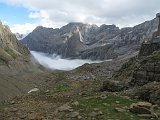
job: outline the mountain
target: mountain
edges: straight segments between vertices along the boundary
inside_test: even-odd
[[[6,73],[17,72],[25,70],[34,70],[34,66],[36,66],[36,64],[29,51],[27,47],[17,40],[16,36],[10,31],[9,27],[4,25],[0,22],[0,70],[2,74],[4,71],[5,75]]]
[[[20,94],[25,93],[37,85],[37,86],[43,81],[42,79],[37,77],[39,73],[42,74],[42,70],[40,69],[40,65],[36,63],[36,62],[30,53],[27,47],[17,40],[16,36],[11,32],[8,26],[4,25],[0,22],[0,101],[5,100],[6,100],[9,98],[15,97],[15,96]]]
[[[114,73],[111,79],[113,80],[104,82],[104,84],[102,90],[107,91],[125,91],[129,95],[134,98],[139,99],[150,102],[154,104],[160,105],[160,96],[159,98],[160,92],[160,16],[157,16],[158,22],[158,27],[157,31],[154,32],[151,39],[149,41],[145,41],[142,45],[139,53],[138,56],[131,58],[129,61],[122,65],[122,66],[119,70]]]
[[[26,36],[24,34],[16,33],[15,34],[17,39],[20,40],[24,38]]]
[[[116,58],[119,56],[127,55],[130,54],[135,53],[140,49],[140,45],[144,40],[148,40],[151,39],[153,32],[157,29],[158,25],[158,21],[156,17],[155,19],[143,23],[133,27],[125,28],[120,29],[114,25],[106,25],[104,24],[99,27],[96,25],[92,25],[80,23],[70,23],[65,26],[64,26],[59,29],[47,28],[40,26],[39,26],[23,39],[22,38],[22,43],[26,44],[30,50],[38,51],[52,54],[54,53],[60,55],[64,58],[72,58],[91,59],[95,60],[96,59],[100,59],[100,60]]]

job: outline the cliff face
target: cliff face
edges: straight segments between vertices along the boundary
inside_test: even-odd
[[[149,41],[145,42],[142,44],[140,52],[138,56],[131,59],[123,65],[122,66],[117,72],[115,72],[112,78],[113,79],[117,81],[115,82],[114,80],[113,82],[107,81],[105,82],[102,90],[114,91],[118,91],[127,90],[126,93],[127,93],[133,97],[137,98],[160,105],[160,59],[160,44],[159,40],[160,32],[160,28],[159,26],[157,30],[157,31],[154,32],[153,35]],[[160,25],[160,21],[159,24],[158,26]],[[160,18],[156,18],[159,19],[160,19]]]
[[[134,67],[133,75],[130,82],[129,81],[129,86],[132,87],[136,87],[132,92],[133,96],[136,96],[138,98],[151,102],[155,103],[160,105],[160,96],[159,98],[160,90],[160,51],[155,51],[155,52],[148,56],[143,58],[139,58],[138,66],[136,67]],[[133,64],[135,64],[134,62]]]
[[[31,70],[36,70],[34,69],[36,65],[36,64],[34,60],[31,56],[29,51],[26,46],[21,43],[17,40],[15,35],[12,33],[11,32],[8,26],[2,25],[2,23],[0,23],[0,69],[1,73],[8,74],[6,73],[10,74],[13,73],[17,73],[21,71],[26,71],[26,70],[30,71]]]
[[[28,55],[29,53],[28,49],[22,44],[19,42],[17,40],[15,35],[11,33],[11,32],[8,26],[4,25],[2,25],[1,21],[0,23],[0,45],[1,49],[6,49],[8,48],[13,49],[23,55]]]
[[[27,47],[25,46],[17,40],[15,35],[12,33],[11,32],[8,26],[4,26],[0,21],[0,101],[7,100],[10,98],[14,97],[17,95],[28,92],[28,91],[36,86],[39,86],[40,82],[41,84],[43,80],[37,74],[41,73],[42,75],[42,70],[40,69],[38,64],[36,63],[34,59],[31,55]]]
[[[133,75],[132,83],[140,86],[145,84],[149,82],[153,82],[155,81],[160,82],[160,58],[159,60],[160,51],[159,53],[160,47],[160,17],[157,17],[157,18],[159,22],[158,28],[157,31],[154,32],[151,40],[147,42],[144,42],[141,47],[141,49],[139,53],[139,59],[142,59],[141,64],[141,66],[136,70],[135,71]]]
[[[155,51],[160,49],[160,44],[156,43],[143,43],[142,45],[139,53],[139,57],[147,56],[150,55]]]
[[[160,51],[155,51],[155,52],[148,56],[138,57],[131,58],[129,61],[122,65],[122,66],[118,71],[114,72],[114,73],[110,80],[106,80],[103,84],[102,90],[105,91],[117,92],[125,90],[124,92],[130,96],[136,98],[150,102],[160,105],[160,95],[159,97],[160,91]]]
[[[152,37],[153,32],[155,32],[158,26],[158,21],[155,17],[155,19],[148,21],[145,22],[132,28],[124,28],[120,29],[114,25],[102,25],[99,27],[95,25],[84,24],[80,23],[70,23],[67,25],[59,29],[46,28],[42,27],[38,27],[21,41],[28,46],[30,50],[39,51],[52,54],[53,53],[59,54],[60,55],[65,58],[68,57],[72,58],[93,59],[101,59],[101,60],[113,58],[123,55],[131,54],[136,52],[140,49],[140,45],[144,40],[149,39]],[[78,28],[79,36],[80,37],[75,37],[75,32]],[[68,54],[72,51],[73,54]],[[74,38],[74,40],[70,39]]]
[[[158,30],[154,32],[151,39],[149,41],[145,41],[142,45],[139,53],[139,57],[143,56],[147,56],[150,55],[155,51],[160,49],[160,16],[159,16],[155,19],[157,19],[159,24],[157,29]]]

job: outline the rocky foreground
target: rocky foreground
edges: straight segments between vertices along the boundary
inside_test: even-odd
[[[99,78],[87,80],[71,80],[66,79],[69,73],[60,72],[56,73],[50,73],[50,77],[46,76],[48,87],[44,88],[37,88],[30,92],[22,96],[18,96],[8,101],[4,102],[0,104],[0,119],[3,120],[79,120],[135,120],[139,119],[144,120],[150,119],[157,120],[160,116],[160,108],[158,105],[154,104],[138,99],[134,99],[127,96],[125,92],[101,92],[102,84],[106,79]]]

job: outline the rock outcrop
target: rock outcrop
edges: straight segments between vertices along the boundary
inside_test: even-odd
[[[8,26],[6,26],[1,23],[0,24],[0,69],[1,73],[7,74],[7,73],[9,74],[29,70],[27,71],[32,71],[36,69],[36,63],[34,59],[31,55],[27,47],[17,40],[16,36],[12,33],[11,32]]]
[[[123,65],[122,66],[118,71],[113,74],[112,80],[116,80],[117,81],[109,84],[104,83],[102,90],[112,91],[112,87],[114,91],[120,91],[127,90],[127,91],[132,97],[147,101],[156,104],[160,105],[160,101],[159,97],[160,93],[160,38],[159,40],[160,32],[160,27],[158,27],[157,31],[154,32],[153,35],[149,41],[143,43],[140,51],[138,56],[130,59],[130,60]],[[158,26],[160,25],[160,18],[158,17],[159,25]],[[120,89],[119,88],[118,90],[119,86],[121,86]]]
[[[159,59],[160,51],[159,53],[160,47],[160,18],[158,15],[157,18],[159,22],[158,29],[157,31],[153,33],[152,39],[148,43],[142,44],[141,50],[139,54],[139,59],[141,59],[141,64],[139,68],[135,70],[134,75],[133,73],[133,78],[131,82],[132,83],[140,86],[143,85],[148,84],[146,83],[157,81],[155,82],[160,82],[160,57]],[[144,58],[144,59],[140,57],[145,57],[143,56],[148,56]]]
[[[30,50],[38,51],[52,54],[54,53],[60,55],[65,58],[69,57],[70,58],[92,59],[100,59],[100,60],[117,58],[119,56],[131,54],[137,52],[140,48],[141,43],[145,40],[151,38],[153,33],[157,29],[158,25],[158,20],[157,18],[153,19],[154,20],[144,22],[144,23],[138,25],[131,28],[124,28],[120,29],[114,25],[102,25],[99,27],[95,25],[92,25],[80,23],[70,23],[63,27],[59,29],[46,28],[41,26],[38,27],[21,41],[28,46]],[[77,31],[79,35],[75,37],[75,31]]]
[[[42,82],[42,79],[41,81],[39,77],[37,81],[36,74],[37,74],[42,71],[39,67],[40,67],[40,64],[39,66],[31,55],[27,47],[18,41],[15,35],[10,31],[9,27],[4,25],[0,22],[0,101],[5,100],[6,100],[22,93],[24,93],[28,91],[36,85],[37,85]]]
[[[152,37],[153,38],[148,41],[147,40],[145,41],[144,42],[141,47],[139,54],[139,57],[143,56],[147,56],[150,55],[155,51],[160,49],[160,17],[158,13],[156,16],[158,20],[159,23],[157,31],[153,33]]]
[[[130,107],[130,111],[137,114],[151,114],[151,110],[150,110],[152,106],[152,104],[147,102],[139,102],[137,103],[132,103]]]

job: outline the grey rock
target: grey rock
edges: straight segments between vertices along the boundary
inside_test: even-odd
[[[147,118],[151,118],[154,117],[150,114],[140,114],[137,116],[144,118],[149,119]]]
[[[103,115],[103,112],[102,111],[98,111],[98,115]]]
[[[35,113],[32,113],[28,114],[28,119],[31,120],[35,120],[37,118],[37,114]]]
[[[24,119],[28,116],[24,114],[25,115],[20,115],[20,119]]]
[[[17,112],[19,110],[16,108],[10,108],[9,111],[12,112]]]
[[[124,88],[125,90],[125,85],[120,83],[119,81],[106,80],[103,84],[102,89],[101,87],[101,91],[111,91],[109,92],[122,91]]]
[[[82,119],[82,115],[81,117],[80,115],[76,118],[81,119]]]
[[[67,104],[65,104],[61,106],[58,108],[58,111],[62,112],[63,111],[73,111],[71,109],[73,108],[71,107]]]
[[[72,112],[70,116],[72,118],[78,117],[79,116],[79,112]]]
[[[124,28],[120,29],[114,25],[102,25],[99,27],[95,25],[92,25],[80,23],[70,23],[63,27],[59,29],[47,28],[40,26],[38,27],[21,41],[28,46],[30,50],[39,51],[46,53],[52,54],[54,53],[60,55],[64,58],[74,58],[91,59],[95,60],[98,59],[102,60],[107,59],[111,59],[116,58],[119,56],[125,55],[132,54],[136,52],[140,49],[140,44],[145,40],[147,40],[151,38],[154,31],[157,29],[158,25],[158,18],[152,19],[154,20],[144,22],[144,23],[137,25],[131,28]]]
[[[117,101],[116,100],[116,104],[119,104],[121,102]]]
[[[151,103],[145,102],[140,102],[136,103],[132,103],[130,106],[129,110],[134,113],[139,114],[151,114],[151,110],[150,109],[152,105]]]
[[[114,109],[118,112],[122,112],[122,113],[126,112],[126,110],[122,108],[118,108],[118,107]]]
[[[15,104],[15,101],[13,99],[11,102],[10,100],[10,104]]]
[[[89,113],[89,116],[92,117],[96,117],[98,114],[99,113],[92,111],[94,112]]]
[[[78,103],[80,102],[76,101],[72,103],[74,106],[78,106],[80,104]]]

